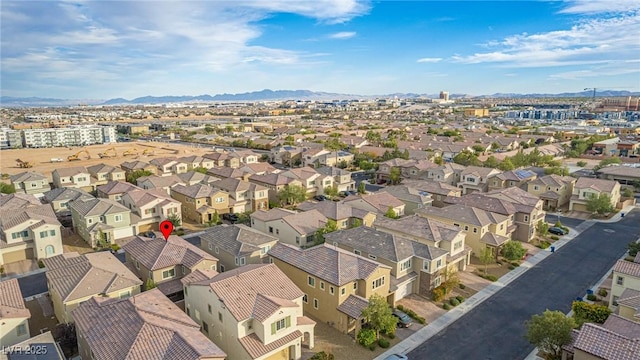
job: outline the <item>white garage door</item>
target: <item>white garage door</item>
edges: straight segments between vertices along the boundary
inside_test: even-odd
[[[399,300],[412,293],[413,284],[415,280],[414,280],[398,286],[398,288],[395,293],[395,301]]]
[[[126,237],[133,236],[133,228],[131,227],[125,227],[127,228],[115,229],[114,230],[114,238],[116,239],[120,239]]]

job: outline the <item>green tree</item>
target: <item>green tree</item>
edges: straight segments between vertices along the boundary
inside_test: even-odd
[[[557,360],[561,359],[562,350],[562,346],[570,343],[572,339],[571,335],[571,331],[576,325],[573,318],[565,316],[562,312],[546,310],[542,315],[533,315],[531,319],[525,323],[527,330],[526,336],[529,342],[536,346],[548,356],[547,359]]]
[[[482,165],[475,153],[466,150],[457,154],[453,159],[454,163],[459,164],[465,166],[478,166]]]
[[[7,194],[12,194],[16,192],[15,188],[13,184],[1,183],[0,181],[0,193]]]
[[[516,240],[512,240],[507,242],[501,249],[502,256],[511,261],[519,260],[525,255],[527,250],[523,247],[521,242]]]
[[[147,291],[156,288],[156,284],[153,280],[152,278],[148,278],[145,284],[145,291]]]
[[[171,213],[167,218],[167,220],[171,222],[175,228],[179,227],[181,225],[182,221],[181,217],[177,214],[175,213]]]
[[[484,273],[486,276],[487,272],[487,269],[488,265],[494,262],[495,260],[494,254],[492,249],[488,247],[484,247],[481,251],[479,255],[479,259],[482,264],[484,265]]]
[[[438,165],[443,165],[444,163],[444,158],[443,160],[442,156],[438,156],[434,157],[434,158],[433,162]]]
[[[618,165],[622,163],[621,159],[617,157],[611,157],[613,158],[602,159],[604,160],[600,161],[598,165],[594,167],[595,172],[596,171],[600,169],[609,165],[615,164],[619,164]]]
[[[514,170],[515,168],[515,167],[511,160],[507,157],[498,165],[498,169],[502,170],[503,171],[507,171]]]
[[[603,324],[607,319],[611,313],[611,311],[608,306],[595,304],[591,304],[586,302],[580,301],[573,301],[572,306],[573,316],[575,321],[578,326],[582,326],[582,324],[586,322],[590,322],[599,324]]]
[[[350,228],[356,228],[362,226],[363,224],[362,220],[358,219],[359,218],[354,218],[351,223],[350,226]]]
[[[324,188],[324,194],[329,197],[334,197],[338,195],[338,189],[336,184],[334,184],[330,186]]]
[[[634,196],[634,191],[630,188],[624,188],[621,193],[622,196],[628,198],[633,198]]]
[[[493,156],[489,156],[484,162],[483,165],[484,167],[493,168],[498,168],[498,167],[500,164],[497,159]]]
[[[399,184],[402,178],[401,177],[401,173],[400,169],[396,167],[392,167],[389,174],[389,180],[392,185],[395,185]]]
[[[307,196],[306,190],[302,186],[296,185],[286,185],[278,194],[278,199],[281,205],[295,205],[302,202],[306,200]]]
[[[393,207],[390,206],[384,215],[385,217],[393,219],[397,219],[398,217],[398,216],[394,210]]]
[[[316,231],[315,236],[315,243],[317,244],[324,243],[325,239],[325,235],[327,234],[338,230],[337,223],[336,221],[332,219],[328,219],[328,220],[324,227],[321,228]]]
[[[548,235],[549,225],[549,224],[542,220],[540,220],[537,225],[536,227],[537,227],[538,234],[543,237],[545,237]]]
[[[397,325],[397,319],[393,316],[391,307],[390,307],[385,298],[377,294],[373,294],[369,299],[368,305],[362,312],[362,316],[369,325],[376,333],[376,338],[379,338],[380,331],[381,332],[388,334],[394,333]]]
[[[640,250],[640,243],[632,242],[627,245],[628,252],[629,250],[629,255],[635,257]]]
[[[550,168],[545,168],[544,172],[546,175],[555,174],[561,176],[568,176],[569,174],[569,169],[566,167],[548,167]]]
[[[615,209],[611,202],[611,198],[608,194],[604,193],[600,193],[598,196],[594,196],[590,197],[587,201],[587,211],[593,212],[601,215],[613,212]]]
[[[137,179],[141,177],[154,175],[151,171],[145,170],[135,170],[127,175],[126,177],[126,181],[132,184],[137,185]]]
[[[366,132],[365,138],[369,143],[374,144],[378,144],[381,140],[381,136],[379,132],[375,132],[375,131],[370,130]]]
[[[576,166],[583,167],[587,166],[587,162],[585,161],[578,161],[576,164],[578,165]]]
[[[458,287],[460,283],[459,278],[457,272],[452,270],[448,265],[443,270],[442,274],[444,281],[440,284],[444,290],[445,295],[449,293],[454,289]]]
[[[357,335],[357,339],[358,343],[366,347],[370,346],[370,345],[375,343],[377,339],[377,335],[375,330],[371,329],[361,329],[361,331],[359,331]]]
[[[203,167],[197,167],[192,170],[199,173],[206,174],[207,172],[209,170]]]
[[[209,227],[217,225],[219,225],[221,222],[220,216],[216,210],[212,215],[211,219],[206,222],[206,226]]]
[[[485,150],[486,152],[486,147],[481,145],[473,145],[472,148],[476,153],[477,154],[482,154]]]
[[[365,183],[361,181],[358,185],[358,186],[357,190],[359,194],[366,194],[366,185]]]

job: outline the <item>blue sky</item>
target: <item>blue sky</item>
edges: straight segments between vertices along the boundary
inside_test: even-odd
[[[395,1],[320,0],[310,1],[281,0],[191,1],[3,1],[1,5],[1,88],[3,96],[31,96],[82,99],[132,98],[149,95],[190,95],[245,92],[266,89],[298,89],[368,95],[408,92],[434,94],[441,90],[476,95],[502,92],[543,93],[575,92],[587,87],[640,91],[640,3],[636,0],[524,1]]]

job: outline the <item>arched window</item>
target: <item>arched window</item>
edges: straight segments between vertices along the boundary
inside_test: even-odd
[[[46,255],[53,255],[55,253],[55,249],[54,246],[50,245],[48,245],[45,247],[45,251]]]

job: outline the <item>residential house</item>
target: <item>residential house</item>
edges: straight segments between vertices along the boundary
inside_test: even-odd
[[[186,173],[188,170],[188,164],[178,160],[174,158],[155,158],[150,161],[150,164],[157,167],[157,175],[161,176],[165,176],[176,175],[182,173]]]
[[[273,172],[277,172],[281,171],[277,169],[270,164],[266,162],[255,162],[257,163],[244,164],[238,169],[243,172],[245,177],[248,175],[261,174],[259,175],[268,174]]]
[[[208,170],[207,174],[211,176],[216,177],[220,179],[225,179],[230,178],[235,179],[242,180],[251,175],[247,173],[242,169],[238,168],[222,167],[215,167],[217,168],[212,168]]]
[[[286,166],[296,166],[302,164],[302,155],[304,148],[286,145],[284,146],[279,146],[275,147],[270,150],[270,156],[271,162]]]
[[[125,298],[140,293],[141,280],[136,277],[121,261],[109,252],[101,252],[89,253],[81,255],[76,252],[69,252],[43,260],[46,270],[47,286],[56,317],[60,323],[67,323],[74,322],[72,311],[77,308],[79,304],[95,296],[114,298]]]
[[[203,155],[203,157],[212,160],[214,163],[214,167],[221,167],[238,168],[240,165],[240,159],[237,157],[230,157],[228,152],[221,152],[215,151],[217,152],[210,153]]]
[[[91,182],[91,176],[87,169],[83,167],[68,167],[62,168],[55,169],[52,173],[54,187],[58,188],[63,187],[71,187],[80,188],[86,191],[92,191],[93,189]]]
[[[587,204],[589,199],[593,197],[597,197],[601,194],[606,194],[610,199],[611,204],[615,210],[620,198],[620,183],[614,180],[596,179],[584,177],[580,177],[575,183],[569,205],[569,211],[580,211],[587,212]]]
[[[614,180],[618,182],[622,185],[630,185],[635,186],[636,184],[640,184],[640,167],[620,166],[608,166],[600,169],[596,172],[599,178],[604,179],[610,180]]]
[[[426,159],[419,160],[395,158],[381,163],[376,173],[376,177],[378,181],[386,181],[390,180],[391,169],[397,168],[400,174],[403,179],[424,179],[428,177],[428,170],[437,168],[439,166]]]
[[[329,176],[333,177],[333,183],[336,187],[339,192],[348,191],[356,191],[355,180],[353,180],[349,171],[335,167],[324,166],[315,169],[320,174],[325,176]]]
[[[97,359],[122,360],[134,358],[143,359],[187,360],[224,360],[227,355],[200,332],[200,326],[161,293],[156,288],[125,299],[114,299],[94,297],[83,303],[72,313],[76,321],[79,354],[82,359]]]
[[[575,183],[577,179],[569,176],[561,176],[552,174],[537,178],[537,179],[527,182],[526,187],[527,192],[538,197],[543,200],[543,209],[547,211],[557,211],[564,208],[569,204],[573,191]]]
[[[333,186],[334,181],[332,176],[319,174],[316,170],[309,167],[304,167],[300,168],[295,168],[282,172],[282,176],[286,176],[300,181],[306,190],[308,195],[312,196],[320,194],[324,194],[324,189]]]
[[[128,162],[124,162],[119,165],[125,171],[126,175],[128,175],[136,171],[147,171],[154,175],[158,174],[158,170],[156,166],[143,161],[132,161]]]
[[[179,174],[176,176],[182,181],[184,185],[189,185],[202,184],[209,185],[214,182],[220,180],[220,178],[194,171],[190,171],[185,173]]]
[[[167,194],[171,194],[171,188],[175,186],[180,184],[184,185],[184,181],[176,175],[162,176],[151,175],[153,176],[147,176],[141,177],[137,179],[137,186],[147,190],[152,189],[160,189],[165,190]]]
[[[445,206],[444,199],[448,196],[461,196],[461,189],[457,187],[448,184],[444,182],[440,182],[427,180],[406,179],[402,181],[402,185],[420,192],[425,192],[431,195],[431,199],[432,201],[431,206],[441,207]]]
[[[609,307],[619,315],[634,321],[640,321],[638,314],[640,310],[640,304],[637,303],[638,296],[640,296],[640,256],[636,255],[633,261],[622,260],[618,260],[614,266],[612,272],[612,282],[609,303]]]
[[[515,226],[512,226],[513,219],[511,217],[496,213],[465,205],[457,204],[441,208],[430,207],[417,210],[415,214],[430,219],[434,219],[455,226],[466,231],[465,244],[471,247],[474,255],[479,258],[481,251],[485,248],[490,248],[497,257],[501,248],[504,244],[510,240],[512,234],[515,230]]]
[[[268,189],[268,201],[272,203],[277,203],[279,199],[278,200],[278,196],[281,190],[287,186],[291,185],[294,186],[303,186],[301,181],[290,177],[285,176],[281,174],[272,173],[270,174],[257,175],[252,175],[248,178],[248,182],[260,185]]]
[[[279,269],[283,271],[304,294],[303,299],[304,314],[316,320],[327,324],[343,333],[349,333],[355,336],[361,327],[362,321],[362,312],[368,305],[368,299],[374,294],[380,295],[389,301],[391,282],[391,268],[369,258],[361,256],[326,243],[306,249],[302,249],[288,244],[278,243],[269,252],[269,256]]]
[[[16,278],[0,282],[0,342],[3,352],[7,350],[11,346],[23,342],[30,338],[29,319],[31,316],[30,310],[26,308],[22,293],[19,286],[18,280]]]
[[[313,349],[315,321],[303,315],[303,293],[275,264],[252,264],[220,274],[210,271],[197,271],[183,278],[185,293],[186,312],[195,322],[202,324],[201,331],[210,339],[224,350],[230,359],[300,359],[302,355],[302,345]]]
[[[17,192],[28,194],[32,194],[38,197],[42,196],[42,194],[52,189],[49,183],[49,179],[41,173],[33,172],[22,172],[22,173],[11,175],[10,178],[11,183],[16,191]]]
[[[331,151],[323,149],[319,151],[315,151],[311,148],[310,150],[303,152],[303,166],[311,166],[315,168],[320,167],[327,166],[331,167],[340,165],[341,164],[349,164],[353,162],[354,156],[352,153],[345,151]]]
[[[415,164],[415,160],[403,159],[399,158],[395,158],[383,162],[379,164],[378,170],[376,172],[376,178],[378,182],[389,181],[392,169],[397,169],[399,174],[401,175],[401,169],[403,165],[411,166],[411,165]]]
[[[163,191],[157,189],[149,190],[137,189],[128,192],[122,196],[122,204],[131,211],[132,222],[137,228],[136,233],[152,230],[159,230],[159,223],[165,220],[172,218],[182,220],[181,205],[179,201],[172,198]]]
[[[184,219],[195,223],[202,224],[213,221],[216,213],[219,215],[229,213],[231,207],[229,194],[225,191],[214,188],[208,185],[198,184],[190,186],[178,185],[171,189],[171,196],[181,204],[181,211]]]
[[[409,294],[419,294],[423,296],[430,296],[431,290],[440,285],[443,280],[441,274],[447,264],[446,260],[448,252],[440,248],[408,239],[401,236],[366,227],[359,227],[325,234],[325,241],[357,255],[370,258],[380,263],[390,267],[390,290],[389,301],[392,305]]]
[[[442,182],[452,186],[457,186],[460,181],[461,177],[461,173],[466,167],[458,164],[452,163],[447,163],[443,165],[435,168],[429,169],[427,173],[427,178],[437,182]]]
[[[220,273],[231,270],[244,265],[266,263],[268,259],[267,254],[270,248],[274,246],[278,238],[241,224],[228,225],[224,224],[206,230],[206,232],[200,236],[202,250],[207,252],[218,258],[218,270]]]
[[[142,189],[137,186],[127,182],[119,181],[111,181],[103,185],[101,185],[96,188],[97,196],[98,198],[102,198],[109,199],[120,202],[124,194],[131,191]]]
[[[306,201],[298,205],[297,209],[303,211],[317,210],[328,219],[335,220],[338,229],[344,229],[350,227],[355,227],[360,225],[371,226],[377,217],[376,212],[361,209],[353,207],[341,201]]]
[[[230,198],[233,199],[232,207],[233,213],[240,213],[265,209],[268,209],[268,189],[264,186],[237,179],[228,178],[217,181],[211,184],[215,188],[220,189],[228,193]]]
[[[113,243],[117,240],[134,235],[136,224],[132,224],[131,219],[131,210],[119,203],[109,199],[96,198],[87,200],[79,199],[70,203],[69,204],[72,216],[74,231],[92,247],[102,246]]]
[[[192,156],[182,157],[177,159],[178,162],[187,164],[187,170],[192,171],[197,168],[201,168],[210,169],[215,166],[214,160],[195,155],[190,155]]]
[[[125,171],[120,168],[115,167],[110,165],[102,164],[99,164],[87,167],[87,168],[91,176],[91,183],[94,189],[98,186],[106,184],[110,181],[125,181]]]
[[[230,158],[236,158],[239,160],[240,164],[245,164],[245,165],[258,163],[261,156],[261,155],[251,150],[246,149],[248,150],[239,150],[233,151],[229,153],[228,154]]]
[[[499,170],[485,167],[469,166],[460,172],[461,179],[457,186],[462,189],[462,194],[468,194],[472,192],[487,192],[490,179],[501,173]]]
[[[0,360],[12,360],[17,353],[18,359],[22,356],[20,355],[29,353],[38,348],[41,349],[40,353],[45,353],[45,355],[36,356],[31,358],[40,359],[40,356],[46,356],[46,360],[66,360],[62,350],[57,342],[52,335],[50,331],[46,331],[28,339],[5,348],[5,352],[0,352]],[[5,344],[1,339],[0,344]],[[11,354],[11,358],[9,358],[8,354]]]
[[[526,184],[530,181],[537,179],[537,174],[532,171],[528,170],[520,169],[516,169],[518,170],[505,171],[495,176],[489,181],[488,188],[489,191],[493,190],[502,189],[510,187],[517,187],[526,189]]]
[[[145,285],[152,283],[156,285],[159,290],[173,301],[178,302],[184,299],[183,289],[180,279],[186,275],[196,270],[215,270],[217,266],[217,258],[209,254],[176,235],[170,235],[166,240],[162,237],[150,238],[138,236],[123,246],[127,265],[142,280]]]
[[[603,324],[585,322],[579,330],[572,330],[572,341],[568,344],[562,347],[562,360],[634,360],[640,358],[640,323],[629,320],[612,313]]]
[[[276,208],[266,211],[257,211],[251,214],[251,226],[256,229],[264,233],[275,236],[281,242],[298,246],[308,246],[314,243],[316,239],[316,232],[327,224],[328,219],[317,210],[312,210],[301,212],[297,212]]]
[[[51,204],[43,204],[33,195],[16,193],[8,195],[0,195],[0,265],[30,259],[42,259],[63,253],[61,233],[61,224],[58,220]]]
[[[56,216],[63,226],[70,227],[72,226],[72,222],[71,213],[69,205],[70,202],[80,199],[86,200],[94,198],[90,194],[83,190],[76,188],[65,187],[61,188],[57,188],[46,192],[41,199],[43,203],[51,205]]]
[[[396,216],[403,216],[405,209],[405,203],[400,200],[388,192],[378,192],[376,193],[351,195],[344,199],[343,201],[350,206],[384,215],[391,208]]]
[[[413,214],[416,209],[432,206],[433,200],[432,195],[426,191],[422,191],[410,186],[402,185],[396,185],[392,186],[387,186],[381,190],[390,194],[401,201],[405,204],[404,214],[409,215]]]

